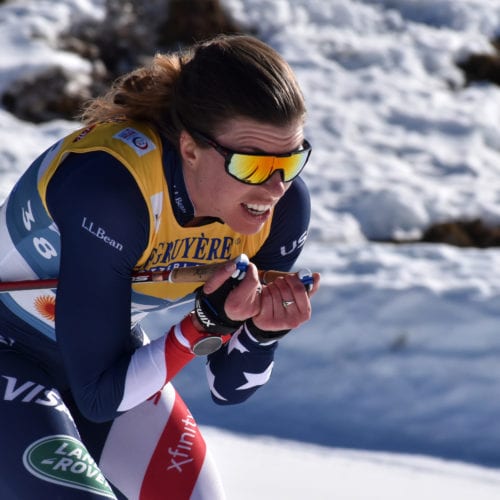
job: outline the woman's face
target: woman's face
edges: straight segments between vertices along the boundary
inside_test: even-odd
[[[223,156],[212,147],[198,146],[186,131],[181,133],[180,148],[183,159],[184,174],[188,191],[194,206],[196,217],[218,217],[235,231],[245,234],[252,234],[258,232],[269,217],[273,208],[289,187],[290,183],[284,183],[279,172],[275,172],[265,183],[258,185],[245,184],[230,176],[225,170]],[[258,122],[245,118],[231,119],[219,130],[212,135],[213,139],[222,146],[231,150],[253,153],[259,152],[280,154],[297,150],[302,144],[304,139],[302,122],[280,127]]]

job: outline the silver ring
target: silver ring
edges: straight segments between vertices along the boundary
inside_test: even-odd
[[[284,300],[282,300],[282,305],[284,308],[288,308],[291,305],[295,303],[295,301],[293,300],[288,301]]]

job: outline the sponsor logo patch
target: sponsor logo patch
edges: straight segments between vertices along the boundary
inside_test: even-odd
[[[54,435],[42,438],[32,443],[25,451],[23,457],[23,464],[29,472],[42,480],[68,487],[91,492],[98,495],[109,498],[115,498],[114,493],[93,459],[83,445],[73,437],[65,435]]]
[[[117,139],[132,147],[138,156],[142,156],[156,148],[155,144],[145,135],[137,130],[133,128],[127,127],[113,136]]]
[[[119,242],[115,240],[106,233],[106,230],[89,220],[87,220],[87,217],[83,217],[81,227],[108,245],[109,245],[119,251],[123,251],[123,245]]]

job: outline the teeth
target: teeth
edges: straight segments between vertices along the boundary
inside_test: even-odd
[[[270,205],[250,204],[248,204],[246,205],[248,209],[254,212],[260,213],[264,213],[272,208],[271,207]]]

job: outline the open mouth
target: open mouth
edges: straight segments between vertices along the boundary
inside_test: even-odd
[[[272,206],[271,205],[251,204],[243,204],[247,211],[254,215],[263,215],[267,213],[271,210]]]

